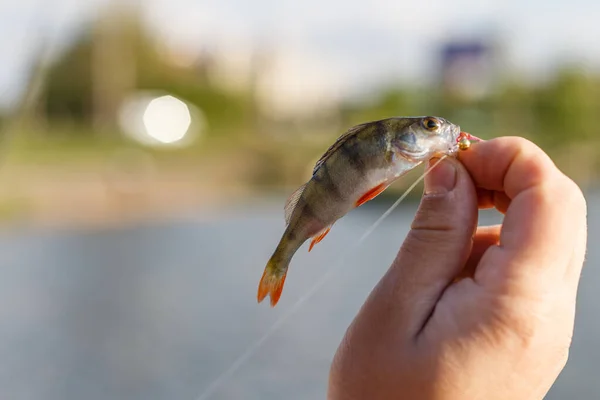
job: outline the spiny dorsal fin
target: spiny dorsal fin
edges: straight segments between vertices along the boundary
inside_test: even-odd
[[[351,128],[339,137],[323,155],[317,162],[313,170],[313,176],[323,163],[337,150],[342,146],[344,142],[361,131],[365,127],[372,123],[368,122],[370,123],[365,123],[355,126]]]
[[[307,184],[305,183],[293,192],[286,202],[284,210],[285,216],[286,225],[290,223],[291,216]]]

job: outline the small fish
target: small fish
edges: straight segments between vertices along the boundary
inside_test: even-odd
[[[289,264],[296,251],[311,237],[309,251],[326,236],[335,222],[350,211],[375,198],[397,179],[430,158],[447,154],[454,154],[458,149],[460,140],[471,136],[460,131],[460,127],[440,117],[397,117],[370,122],[355,126],[339,137],[315,165],[311,179],[292,194],[285,205],[285,219],[287,226],[277,247],[267,264],[258,288],[257,298],[259,303],[269,294],[272,308],[276,305],[282,292]]]

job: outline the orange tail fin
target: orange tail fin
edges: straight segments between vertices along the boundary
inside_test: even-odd
[[[266,296],[269,295],[271,307],[275,306],[279,300],[282,292],[287,272],[286,269],[282,274],[273,264],[270,260],[265,269],[259,284],[258,289],[257,299],[259,303],[263,301]]]

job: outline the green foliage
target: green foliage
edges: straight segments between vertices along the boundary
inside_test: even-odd
[[[575,70],[563,70],[550,84],[539,89],[534,95],[532,114],[535,121],[540,140],[552,147],[566,142],[576,142],[593,138],[598,132],[595,115],[600,105],[599,91],[600,87],[600,81]]]
[[[396,114],[401,110],[407,110],[402,112],[407,112],[411,102],[409,98],[409,93],[399,90],[388,89],[387,91],[381,93],[373,104],[368,105],[362,109],[357,110],[353,116],[357,123],[372,120],[387,118]]]
[[[240,148],[239,138],[244,136],[248,150],[240,153],[247,163],[256,166],[251,174],[255,185],[275,185],[282,182],[301,182],[305,177],[303,168],[295,167],[288,156],[290,140],[297,145],[304,140],[306,147],[303,151],[316,156],[327,146],[337,133],[362,122],[403,115],[439,115],[461,125],[463,129],[483,138],[507,135],[523,136],[532,139],[551,154],[559,154],[567,148],[588,160],[585,168],[589,170],[600,167],[596,160],[600,154],[596,113],[600,108],[600,76],[587,74],[572,68],[565,68],[543,84],[529,85],[507,79],[484,98],[473,100],[453,94],[435,85],[427,87],[401,87],[394,84],[376,92],[374,96],[364,101],[340,105],[340,115],[329,116],[330,120],[304,121],[299,125],[289,121],[278,121],[272,136],[263,134],[270,121],[261,118],[251,86],[237,92],[225,90],[211,80],[206,68],[213,60],[206,56],[190,67],[176,66],[157,50],[156,44],[142,28],[138,17],[123,20],[112,32],[112,43],[123,42],[132,60],[134,81],[130,90],[149,90],[169,93],[198,107],[208,120],[211,150],[224,155],[233,147]],[[97,47],[103,40],[97,29],[93,27],[81,36],[48,72],[43,97],[43,109],[52,128],[47,131],[55,136],[57,122],[67,119],[86,129],[63,131],[69,135],[90,136],[93,131],[90,127],[96,113],[94,101],[94,79],[93,71]],[[283,137],[287,133],[288,140],[266,144],[276,137]],[[323,135],[311,135],[303,130],[327,132]],[[110,67],[117,71],[121,66],[118,59]],[[109,96],[111,101],[118,103],[122,98]],[[563,160],[579,160],[576,154]],[[300,125],[303,131],[292,137],[291,132],[297,132]],[[342,126],[334,126],[334,119]],[[240,135],[250,131],[253,135]]]
[[[538,86],[527,86],[516,82],[506,81],[487,98],[471,101],[466,101],[445,93],[434,94],[432,90],[396,89],[383,92],[373,101],[360,105],[354,104],[345,108],[346,120],[356,123],[397,115],[440,115],[458,123],[466,130],[484,137],[491,137],[501,135],[517,135],[532,138],[545,147],[552,149],[567,143],[585,142],[598,137],[599,129],[597,123],[596,113],[600,108],[600,77],[565,68],[545,84]]]
[[[205,115],[209,126],[214,131],[226,131],[230,132],[243,126],[245,121],[248,120],[249,108],[249,101],[242,96],[230,94],[209,86],[183,80],[184,79],[175,79],[155,85],[140,85],[141,89],[165,91],[198,107]]]
[[[113,52],[103,57],[113,57],[112,63],[104,61],[101,67],[113,68],[116,74],[124,61],[117,58],[126,53],[133,69],[133,87],[126,87],[126,91],[147,90],[165,92],[184,99],[199,108],[207,118],[210,128],[215,131],[222,131],[241,127],[249,121],[253,107],[249,93],[231,93],[214,86],[201,72],[202,63],[208,61],[200,59],[198,64],[187,68],[178,67],[171,64],[157,50],[156,44],[144,30],[137,16],[133,15],[130,19],[125,18],[106,32],[93,26],[70,47],[48,72],[43,97],[43,105],[42,109],[50,120],[67,120],[79,124],[90,125],[96,112],[94,102],[94,90],[108,93],[112,111],[116,110],[128,92],[121,90],[114,95],[115,87],[103,87],[101,82],[95,81],[94,69],[99,46]],[[115,126],[117,115],[113,112],[112,122]],[[110,50],[118,45],[123,47],[118,50]]]
[[[92,64],[92,41],[90,35],[85,35],[51,68],[47,75],[43,97],[43,109],[49,118],[65,119],[81,122],[92,120],[92,80],[91,76]]]

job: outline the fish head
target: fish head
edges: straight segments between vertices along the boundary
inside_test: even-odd
[[[432,157],[446,155],[451,155],[457,152],[459,137],[461,132],[460,127],[441,117],[429,116],[415,117],[407,119],[406,123],[401,125],[401,128],[395,131],[392,138],[392,145],[395,151],[416,161],[424,161]]]

